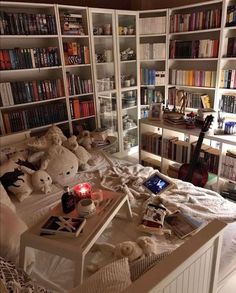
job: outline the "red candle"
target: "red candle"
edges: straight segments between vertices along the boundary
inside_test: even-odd
[[[75,193],[79,198],[80,199],[87,198],[91,198],[91,185],[89,183],[85,182],[86,183],[82,183],[77,185],[73,188]]]

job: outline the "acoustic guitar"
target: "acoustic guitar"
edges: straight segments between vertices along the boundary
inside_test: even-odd
[[[212,115],[208,115],[205,120],[200,133],[193,155],[189,164],[183,164],[180,168],[178,174],[178,178],[184,181],[192,183],[196,186],[202,187],[207,183],[208,177],[208,169],[200,162],[199,161],[199,157],[203,140],[206,132],[208,131],[214,118]]]

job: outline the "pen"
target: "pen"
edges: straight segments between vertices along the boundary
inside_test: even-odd
[[[68,226],[65,228],[71,228],[73,232],[74,231],[76,230],[74,226],[66,220],[61,216],[59,216],[59,220],[64,224],[66,225],[64,226]]]

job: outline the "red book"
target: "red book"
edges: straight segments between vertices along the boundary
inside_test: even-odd
[[[5,65],[5,69],[8,70],[12,69],[10,58],[9,51],[4,49],[3,51],[2,49],[3,55],[3,61]]]
[[[5,70],[5,64],[3,54],[3,50],[0,50],[0,70]]]
[[[33,89],[33,95],[34,101],[39,101],[40,100],[39,97],[38,89],[36,80],[34,80],[32,81]]]
[[[80,109],[79,100],[73,100],[74,115],[75,118],[78,119],[80,118]]]
[[[9,117],[8,113],[3,113],[3,118],[5,127],[6,133],[11,133],[12,132],[11,129]]]

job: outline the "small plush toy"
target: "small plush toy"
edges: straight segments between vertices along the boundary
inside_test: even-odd
[[[79,145],[77,141],[77,137],[74,135],[73,135],[64,142],[63,145],[73,152],[76,156],[78,159],[78,161],[79,169],[83,170],[87,170],[89,166],[88,163],[92,156],[91,155],[84,147]]]
[[[50,176],[47,172],[43,170],[39,170],[35,171],[24,166],[23,167],[22,165],[21,170],[30,175],[31,175],[31,183],[34,191],[40,191],[46,194],[51,192],[51,190],[52,180]]]
[[[122,258],[127,257],[130,263],[131,262],[143,256],[143,252],[141,248],[136,242],[130,241],[126,241],[119,244],[114,247],[114,253],[115,257],[119,259]]]
[[[82,137],[78,139],[79,144],[83,146],[87,151],[88,149],[88,151],[92,149],[93,142],[93,138],[90,136],[90,132],[86,130],[82,132]]]
[[[156,241],[152,238],[148,236],[140,236],[136,241],[138,245],[139,245],[142,250],[144,255],[147,256],[154,254],[158,254],[158,251]]]

